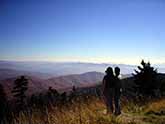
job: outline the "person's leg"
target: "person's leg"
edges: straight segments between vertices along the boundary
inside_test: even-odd
[[[107,112],[109,111],[109,102],[108,95],[105,95],[104,97],[104,101],[106,106]]]
[[[112,113],[113,113],[114,110],[113,105],[113,99],[114,93],[113,89],[110,89],[109,92],[108,96],[108,100],[109,112]]]
[[[117,91],[114,98],[115,106],[115,114],[117,115],[121,114],[120,105],[120,93],[118,92]]]
[[[110,102],[109,98],[109,94],[107,92],[106,95],[105,93],[103,97],[104,101],[104,102],[106,106],[106,110],[108,114],[110,111],[110,105],[109,100]]]
[[[113,113],[113,109],[114,111],[113,106],[113,97],[109,97],[109,102],[108,103],[109,109],[109,113]]]
[[[119,108],[119,103],[117,102],[119,102],[117,97],[114,98],[115,106],[115,115],[118,114]]]

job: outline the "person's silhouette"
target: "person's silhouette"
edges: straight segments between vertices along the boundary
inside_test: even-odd
[[[121,90],[122,86],[121,88],[121,82],[119,78],[120,72],[120,68],[119,67],[115,67],[115,92],[114,96],[115,110],[115,115],[117,115],[121,114],[120,105],[120,99],[122,88]]]
[[[113,113],[113,98],[115,91],[115,77],[113,73],[113,69],[110,67],[108,67],[106,71],[105,70],[106,74],[103,79],[103,94],[104,100],[106,104],[107,109],[107,113]]]

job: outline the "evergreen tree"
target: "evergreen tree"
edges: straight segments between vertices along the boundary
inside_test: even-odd
[[[165,81],[162,81],[160,85],[160,88],[159,88],[162,96],[165,96]]]
[[[23,110],[25,106],[25,101],[26,95],[25,91],[26,92],[28,88],[28,79],[27,79],[23,76],[21,76],[21,77],[15,80],[14,83],[15,85],[12,91],[14,98],[15,96],[16,102],[16,107],[20,109],[18,110]]]
[[[47,102],[50,104],[52,104],[54,99],[54,94],[53,93],[54,89],[51,88],[53,87],[49,87],[49,88],[46,95],[47,95]]]
[[[68,93],[64,92],[60,95],[61,99],[60,102],[64,105],[66,103],[67,99],[67,94]]]
[[[73,85],[72,90],[70,93],[68,97],[70,99],[67,99],[71,102],[73,102],[74,98],[75,100],[76,94],[76,87],[74,86]]]
[[[3,123],[4,123],[6,115],[6,111],[7,107],[6,109],[7,105],[7,100],[5,92],[3,87],[0,83],[0,124]]]
[[[139,71],[135,70],[135,73],[137,74],[133,74],[135,79],[134,81],[136,85],[135,90],[136,88],[137,93],[142,95],[145,96],[155,96],[155,90],[159,89],[158,88],[157,77],[158,73],[157,75],[157,70],[153,68],[155,67],[151,67],[151,65],[148,61],[148,63],[143,62],[145,61],[143,59],[141,63],[142,66],[138,66]]]

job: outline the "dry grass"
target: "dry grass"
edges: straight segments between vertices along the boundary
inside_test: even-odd
[[[139,110],[139,106],[133,103],[126,104],[128,105],[123,106],[123,114],[117,117],[110,115],[105,114],[105,110],[106,110],[104,103],[99,99],[95,98],[91,98],[86,101],[85,102],[80,99],[75,100],[72,104],[66,104],[65,106],[59,107],[54,107],[54,106],[47,108],[43,108],[43,110],[33,109],[32,113],[28,115],[29,114],[21,113],[20,116],[14,120],[19,120],[15,123],[28,124],[140,124],[155,124],[156,121],[157,123],[158,124],[163,124],[165,123],[164,116],[155,116],[156,120],[151,118],[153,117],[145,115],[145,113],[152,110],[157,111],[163,110],[161,109],[165,107],[165,99],[160,100],[158,101],[152,102],[149,104],[144,106]],[[141,114],[139,114],[139,111],[140,111]]]
[[[153,112],[163,112],[164,111],[165,112],[165,98],[162,98],[161,100],[157,100],[148,104],[148,106],[147,109],[145,110],[145,112],[150,112],[150,111],[153,111]],[[162,113],[163,114],[163,113]],[[164,114],[165,114],[165,113]]]

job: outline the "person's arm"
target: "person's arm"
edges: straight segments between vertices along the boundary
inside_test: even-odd
[[[123,89],[121,80],[119,79],[120,92],[122,93]]]
[[[104,76],[102,83],[102,98],[105,103],[107,103],[107,100],[105,94],[106,82],[105,78]]]
[[[105,86],[105,82],[106,84],[105,79],[105,78],[104,76],[102,83],[102,94],[104,94]]]

